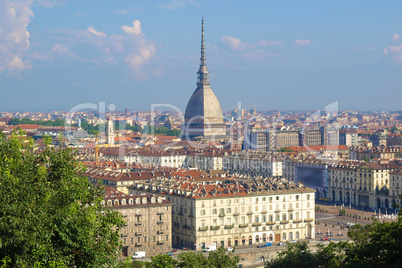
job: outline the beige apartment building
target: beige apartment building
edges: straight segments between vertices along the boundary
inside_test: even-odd
[[[390,208],[389,196],[390,186],[390,173],[396,169],[400,168],[400,166],[394,163],[382,164],[367,162],[353,161],[346,161],[338,164],[338,165],[329,167],[328,187],[331,201],[340,202],[346,205],[351,204],[363,207],[380,208]]]
[[[402,197],[401,199],[402,191],[402,170],[400,169],[390,172],[390,184],[389,193],[390,205],[394,208],[397,204],[401,209],[402,205]]]
[[[112,188],[107,188],[104,200],[104,205],[120,212],[123,216],[126,222],[126,226],[121,229],[120,238],[122,242],[122,246],[121,251],[122,257],[127,257],[131,256],[138,251],[145,251],[147,257],[165,253],[171,251],[172,239],[172,235],[171,216],[173,203],[164,199],[164,196],[151,194],[143,195],[129,195]]]
[[[172,214],[173,230],[173,245],[188,247],[192,249],[200,250],[210,243],[226,247],[240,245],[251,245],[264,243],[269,241],[274,242],[314,238],[315,232],[315,216],[314,212],[315,202],[314,198],[315,190],[305,187],[301,184],[290,182],[284,179],[259,179],[248,182],[242,181],[235,181],[224,184],[218,183],[198,183],[188,178],[183,180],[162,181],[157,179],[135,185],[129,189],[129,193],[136,194],[164,193],[167,200],[174,203]]]

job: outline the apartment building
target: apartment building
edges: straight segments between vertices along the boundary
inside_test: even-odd
[[[390,179],[389,196],[389,200],[391,207],[395,208],[398,204],[399,208],[402,207],[402,170],[398,169],[391,172],[390,173]],[[385,198],[384,203],[387,202]]]
[[[354,160],[360,160],[369,161],[373,159],[392,159],[402,153],[402,148],[401,146],[379,147],[381,146],[373,147],[355,146],[349,148],[349,159]]]
[[[145,251],[147,257],[165,253],[171,251],[172,241],[172,233],[171,216],[173,203],[166,200],[163,195],[148,194],[146,195],[129,195],[112,188],[106,188],[103,204],[107,207],[119,211],[126,221],[126,226],[121,229],[120,234],[120,238],[122,242],[121,252],[123,257],[127,257],[132,255],[138,251]]]
[[[129,189],[129,193],[136,194],[163,193],[169,201],[174,203],[172,214],[173,228],[173,244],[199,250],[203,249],[209,243],[214,243],[225,247],[241,245],[251,245],[269,242],[288,241],[309,238],[314,238],[315,232],[314,195],[316,191],[300,184],[291,182],[284,179],[258,179],[250,181],[229,181],[225,183],[199,183],[187,178],[183,180],[168,181],[154,180],[135,185]]]
[[[363,207],[380,208],[390,208],[389,201],[390,177],[390,172],[400,168],[400,166],[394,163],[382,164],[368,162],[352,161],[344,161],[335,166],[331,166],[328,168],[329,174],[328,180],[330,200],[346,204],[351,204]]]
[[[339,130],[339,143],[340,145],[353,146],[358,146],[358,134],[357,130],[353,130],[343,129],[341,130]]]
[[[283,177],[283,161],[286,155],[276,152],[245,151],[235,153],[233,152],[229,155],[224,156],[222,166],[223,170],[231,174],[236,174],[248,176],[277,177]]]

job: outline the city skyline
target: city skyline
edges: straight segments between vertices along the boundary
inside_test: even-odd
[[[257,110],[324,110],[326,105],[339,100],[339,110],[400,110],[398,100],[401,96],[402,43],[398,10],[402,3],[391,1],[380,5],[373,1],[322,3],[315,1],[281,3],[258,1],[247,6],[241,1],[221,2],[185,0],[128,3],[124,1],[49,1],[5,1],[0,4],[0,57],[0,106],[2,111],[37,111],[68,110],[80,103],[98,103],[102,101],[115,105],[117,110],[149,110],[152,103],[168,103],[183,109],[196,86],[196,72],[198,67],[200,38],[199,25],[202,14],[205,18],[206,57],[211,75],[211,87],[220,101],[224,111],[233,110],[239,100],[245,105],[257,105]]]

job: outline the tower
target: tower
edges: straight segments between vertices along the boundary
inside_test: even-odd
[[[114,144],[114,125],[112,117],[109,117],[107,123],[107,136],[106,134],[107,139],[107,143],[109,146],[113,146]]]
[[[201,50],[200,66],[197,75],[197,87],[190,98],[185,111],[185,123],[182,129],[182,134],[183,138],[188,138],[192,139],[198,137],[206,139],[221,139],[226,137],[226,127],[223,121],[223,116],[220,104],[216,96],[210,87],[209,72],[207,69],[205,53],[204,26],[204,19],[202,19]]]

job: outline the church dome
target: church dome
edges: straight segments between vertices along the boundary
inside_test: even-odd
[[[183,132],[182,134],[184,138],[205,137],[209,139],[218,137],[221,138],[226,136],[226,128],[223,119],[223,115],[221,106],[216,96],[210,87],[209,74],[206,65],[205,51],[204,30],[204,22],[202,19],[202,33],[200,67],[197,73],[198,77],[196,89],[191,96],[186,108],[185,115],[185,123],[183,127]]]

